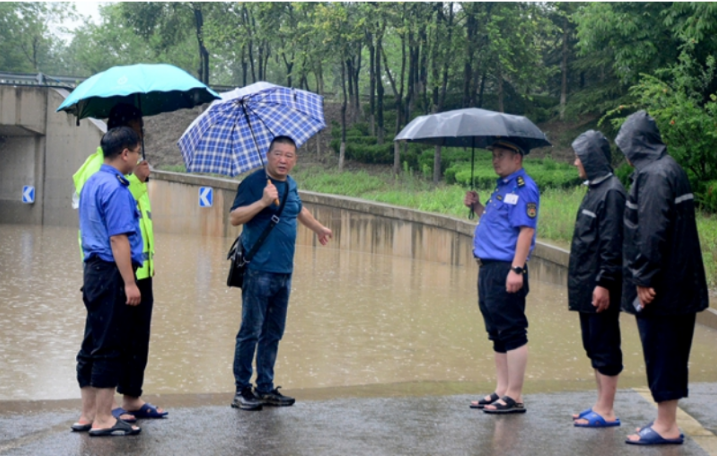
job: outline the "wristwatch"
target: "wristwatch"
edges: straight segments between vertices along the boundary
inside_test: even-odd
[[[513,266],[512,265],[511,270],[517,274],[521,275],[525,273],[525,269],[521,267],[517,266]]]

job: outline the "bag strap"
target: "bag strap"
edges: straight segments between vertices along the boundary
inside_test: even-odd
[[[281,203],[278,213],[272,216],[269,225],[265,229],[252,248],[244,258],[244,263],[249,263],[258,250],[266,239],[274,227],[279,223],[281,215],[288,198],[289,186],[289,182],[287,179],[286,183],[286,187],[284,193],[284,197]]]

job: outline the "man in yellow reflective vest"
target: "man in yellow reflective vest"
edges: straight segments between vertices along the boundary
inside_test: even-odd
[[[143,241],[143,266],[136,271],[137,284],[141,294],[141,304],[129,309],[130,330],[126,336],[126,362],[117,390],[123,397],[122,406],[111,410],[114,416],[128,422],[134,422],[138,418],[164,418],[167,412],[141,400],[145,368],[147,363],[153,302],[152,281],[154,274],[154,241],[150,201],[146,182],[150,173],[149,164],[144,160],[136,166],[133,175],[126,176],[130,182],[129,189],[137,203],[138,210],[140,214],[140,225]],[[131,127],[143,138],[143,124],[141,112],[134,106],[127,104],[118,104],[109,112],[108,129],[123,126]],[[102,149],[98,147],[97,152],[90,156],[73,176],[77,196],[80,194],[84,183],[99,170],[104,160]]]

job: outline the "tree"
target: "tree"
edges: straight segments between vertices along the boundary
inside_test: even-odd
[[[67,19],[75,17],[76,11],[74,5],[64,5],[57,3],[20,2],[0,3],[0,67],[7,71],[32,72],[46,72],[60,69],[54,65],[55,54],[60,51],[63,45],[61,40],[50,32],[48,24],[53,23],[60,24]]]
[[[358,8],[356,4],[337,3],[317,4],[315,19],[323,37],[325,49],[333,58],[340,70],[339,77],[342,95],[341,116],[341,141],[339,155],[339,170],[343,170],[346,149],[347,111],[348,98],[347,89],[347,82],[350,76],[346,63],[353,58],[357,48],[356,43],[360,41],[363,36],[361,23],[357,22]]]
[[[189,31],[193,30],[197,44],[198,66],[195,71],[202,83],[209,83],[209,52],[205,46],[204,31],[205,10],[211,8],[213,4],[198,2],[176,3],[154,2],[139,2],[135,3],[119,3],[118,6],[126,23],[132,27],[137,34],[150,42],[150,44],[157,53],[166,52],[169,48],[174,47],[186,41],[189,36]]]

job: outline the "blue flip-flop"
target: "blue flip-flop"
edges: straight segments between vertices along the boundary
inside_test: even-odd
[[[169,412],[165,411],[160,413],[157,409],[157,407],[149,403],[145,403],[141,408],[136,411],[131,411],[127,412],[135,416],[138,419],[146,419],[163,418],[167,416]]]
[[[666,439],[659,435],[650,425],[642,428],[637,434],[640,438],[639,440],[635,441],[629,439],[625,439],[627,444],[638,445],[654,445],[677,444],[684,444],[684,434],[680,434],[680,437],[673,439]]]
[[[592,408],[589,408],[581,412],[576,416],[575,416],[571,419],[575,420],[583,418],[586,415],[592,412]]]
[[[574,425],[576,427],[593,428],[600,428],[620,426],[621,424],[619,418],[616,418],[615,421],[606,421],[603,417],[591,410],[589,413],[582,415],[579,419],[584,419],[588,421],[587,423],[579,423],[575,422]]]
[[[135,415],[135,418],[125,419],[121,419],[124,421],[131,424],[136,423],[137,419],[135,414],[134,412],[130,412],[126,410],[121,407],[120,407],[113,409],[111,412],[114,418],[118,419],[119,420],[121,416],[126,414],[129,415]]]

